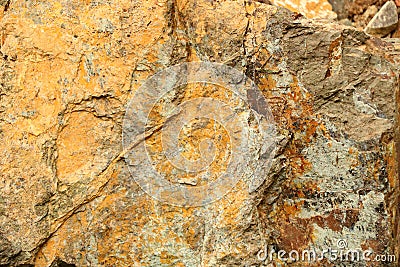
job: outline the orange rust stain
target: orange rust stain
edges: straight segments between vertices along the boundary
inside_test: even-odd
[[[314,135],[319,127],[319,123],[318,122],[314,120],[310,120],[307,126],[309,127],[306,130],[306,142],[311,142],[311,139]]]
[[[261,91],[263,91],[264,94],[269,94],[267,93],[272,91],[275,87],[276,89],[276,81],[274,80],[272,75],[266,75],[266,77],[264,77],[260,78],[260,81],[258,85]]]
[[[176,256],[172,255],[165,251],[162,251],[160,257],[160,262],[163,264],[172,264],[177,258]]]

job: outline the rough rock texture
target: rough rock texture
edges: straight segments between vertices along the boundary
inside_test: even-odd
[[[333,24],[320,24],[300,18],[286,10],[258,2],[189,0],[150,0],[34,1],[17,0],[5,3],[1,22],[0,105],[0,176],[0,264],[7,266],[26,264],[43,266],[259,266],[258,252],[267,245],[288,251],[313,246],[319,249],[336,248],[338,239],[346,240],[350,249],[373,249],[376,254],[393,254],[400,235],[398,227],[399,201],[398,167],[395,130],[398,77],[396,69],[384,52],[385,43],[350,28]],[[158,202],[143,192],[131,177],[121,153],[122,123],[128,101],[146,79],[158,71],[178,63],[200,60],[224,63],[245,73],[256,82],[272,107],[278,131],[276,156],[270,172],[262,174],[265,182],[252,193],[243,179],[221,200],[203,207],[177,207]],[[329,263],[325,260],[307,266],[396,266],[398,263]],[[189,90],[191,96],[208,91],[202,84]],[[148,139],[148,146],[156,151],[159,144]],[[275,259],[276,266],[287,266]],[[291,266],[304,266],[302,262]]]
[[[365,29],[365,28],[379,11],[378,7],[374,5],[372,5],[367,8],[367,9],[363,14],[355,16],[354,19],[354,27],[356,27],[360,29]]]
[[[390,33],[397,28],[398,21],[397,6],[393,1],[389,1],[384,5],[368,24],[365,30],[368,34],[371,34],[377,36],[384,36]]]

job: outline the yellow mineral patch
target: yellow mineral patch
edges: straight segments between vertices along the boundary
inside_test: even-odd
[[[331,19],[336,17],[336,14],[332,11],[332,7],[328,0],[272,0],[271,2],[275,5],[281,6],[286,8],[294,12],[300,13],[304,15],[308,18],[318,18]]]

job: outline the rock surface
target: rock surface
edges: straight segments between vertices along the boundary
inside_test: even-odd
[[[386,44],[354,29],[334,24],[323,24],[303,19],[284,9],[258,2],[190,0],[108,1],[75,1],[65,0],[34,1],[16,0],[9,3],[1,19],[0,110],[0,176],[0,265],[11,266],[187,266],[263,266],[257,254],[267,246],[288,251],[295,250],[337,248],[340,240],[345,240],[349,249],[373,250],[375,255],[397,253],[399,201],[398,166],[398,139],[395,122],[398,99],[398,72],[382,49]],[[201,207],[179,207],[156,201],[135,183],[121,154],[123,120],[129,101],[148,77],[168,67],[188,61],[207,61],[223,63],[244,73],[256,83],[271,106],[277,129],[276,151],[271,170],[267,173],[258,172],[252,177],[240,177],[238,184],[219,201]],[[178,90],[171,104],[203,94],[235,105],[233,98],[212,86],[197,84]],[[160,149],[157,131],[145,141],[155,163],[167,178],[175,178],[173,168],[157,156]],[[199,123],[197,134],[209,135],[211,126]],[[249,178],[264,182],[255,190],[249,190]],[[198,158],[199,152],[188,142],[188,157]],[[324,260],[307,266],[339,266]],[[341,266],[366,266],[365,260],[358,263],[343,262]],[[289,265],[274,258],[275,267]],[[220,144],[229,144],[229,139],[222,139]],[[248,120],[250,129],[254,122],[253,117]],[[262,159],[261,150],[253,155]],[[161,113],[155,112],[153,119],[157,120]],[[398,266],[393,262],[387,262],[387,266]],[[219,172],[221,164],[212,171]],[[191,135],[183,133],[183,140]]]
[[[369,7],[374,5],[378,8],[382,7],[385,3],[393,0],[328,0],[331,4],[334,11],[338,14],[338,18],[340,19],[347,18],[347,17],[354,18],[355,16],[362,15]]]
[[[393,1],[389,1],[384,5],[372,19],[368,24],[366,28],[365,27],[365,32],[369,34],[379,36],[383,36],[387,35],[397,28],[398,21],[397,6]]]

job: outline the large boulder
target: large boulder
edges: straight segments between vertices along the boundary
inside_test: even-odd
[[[398,72],[385,52],[386,44],[352,28],[307,20],[279,7],[252,1],[164,0],[81,1],[61,0],[35,1],[16,0],[9,3],[1,20],[0,101],[0,264],[7,266],[191,266],[258,266],[270,259],[263,254],[269,249],[300,252],[311,248],[321,251],[328,249],[373,250],[373,256],[395,254],[398,219],[398,138],[395,130],[398,83]],[[198,97],[216,99],[234,108],[234,113],[246,118],[244,128],[249,137],[259,142],[259,146],[250,147],[249,154],[229,154],[237,143],[215,122],[196,121],[189,127],[178,128],[178,141],[170,143],[170,149],[179,148],[186,158],[196,162],[212,144],[203,141],[203,136],[214,140],[214,149],[222,152],[204,173],[213,180],[223,173],[231,156],[238,156],[237,184],[221,194],[219,199],[206,205],[171,205],[173,195],[148,195],[136,181],[148,178],[156,171],[169,181],[193,188],[208,181],[185,174],[164,156],[162,143],[160,125],[185,113],[172,112],[174,107]],[[193,61],[216,62],[245,74],[259,89],[269,105],[275,122],[275,149],[273,154],[258,139],[265,131],[257,125],[265,119],[263,108],[252,90],[247,91],[250,108],[222,85],[200,83],[181,86],[157,102],[149,114],[133,113],[139,120],[131,122],[128,131],[136,131],[146,114],[155,124],[144,128],[145,136],[134,141],[146,147],[148,155],[138,154],[141,160],[151,160],[153,169],[139,161],[130,172],[132,160],[129,156],[136,143],[123,147],[124,116],[132,99],[144,106],[155,96],[151,83],[139,97],[135,95],[152,75],[177,64]],[[311,266],[364,266],[366,261],[337,263],[324,259]],[[165,81],[167,86],[186,77],[177,75]],[[270,155],[274,155],[270,166],[258,168]],[[212,115],[224,114],[224,105],[219,109],[209,109]],[[285,266],[275,255],[272,261]],[[206,104],[199,112],[208,111]]]

